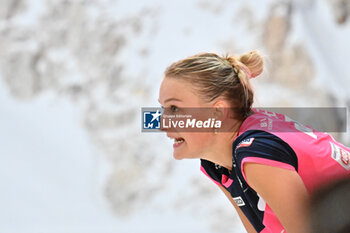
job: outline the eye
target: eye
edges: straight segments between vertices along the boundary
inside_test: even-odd
[[[173,105],[171,105],[170,108],[171,112],[173,112],[174,113],[179,111],[179,108],[177,106]]]

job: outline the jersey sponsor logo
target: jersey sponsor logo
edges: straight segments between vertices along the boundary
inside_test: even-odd
[[[217,170],[218,170],[222,168],[222,166],[218,164],[214,163],[216,171]]]
[[[242,196],[237,196],[239,197],[233,197],[233,199],[237,205],[237,206],[242,207],[240,206],[245,206],[245,203],[241,197]]]
[[[272,130],[273,124],[273,123],[272,119],[268,118],[264,118],[260,120],[260,127],[263,128],[268,128],[268,130]]]
[[[253,143],[254,139],[255,138],[248,138],[250,139],[245,139],[240,142],[236,148],[237,149],[241,147],[248,147]]]
[[[347,170],[350,170],[350,152],[331,142],[330,142],[332,149],[332,158],[335,160],[342,166]]]

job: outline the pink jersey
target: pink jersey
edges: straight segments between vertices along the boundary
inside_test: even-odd
[[[279,220],[265,201],[248,185],[243,169],[244,162],[252,162],[297,171],[305,185],[309,193],[310,193],[318,187],[327,183],[350,175],[350,148],[346,147],[332,138],[329,134],[315,131],[309,127],[304,126],[296,122],[281,114],[257,110],[256,109],[254,114],[245,119],[239,130],[239,134],[233,144],[233,168],[231,172],[224,168],[204,159],[201,160],[201,168],[202,172],[211,178],[216,184],[221,186],[230,192],[233,199],[255,228],[257,232],[268,233],[279,233],[286,232]]]
[[[297,156],[298,162],[298,173],[303,181],[309,193],[319,186],[327,183],[333,180],[341,178],[350,175],[350,148],[346,147],[340,143],[334,140],[332,136],[327,133],[318,132],[295,121],[282,114],[256,110],[257,112],[246,119],[240,128],[239,135],[248,130],[262,130],[275,135],[287,143],[293,149]],[[292,166],[253,157],[243,159],[241,166],[246,162],[254,162],[294,170]]]

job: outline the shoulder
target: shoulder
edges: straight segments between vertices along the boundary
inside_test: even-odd
[[[246,176],[246,181],[251,188],[255,191],[263,198],[279,219],[285,229],[289,232],[299,232],[300,229],[306,229],[308,222],[306,221],[307,217],[308,195],[305,185],[297,172],[278,167],[261,164],[251,163],[244,164],[244,169]]]
[[[294,152],[291,146],[285,141],[272,133],[266,131],[260,130],[249,130],[237,137],[233,144],[234,154],[241,154],[245,152],[251,152],[266,154],[280,152],[291,154],[295,153]]]
[[[233,144],[233,156],[236,164],[240,173],[245,176],[243,169],[245,163],[253,163],[267,165],[275,167],[283,168],[289,170],[298,170],[298,160],[296,154],[292,148],[284,141],[280,138],[273,134],[265,131],[257,130],[250,130],[245,132],[238,137]]]

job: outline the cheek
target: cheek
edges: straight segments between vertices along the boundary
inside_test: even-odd
[[[206,152],[211,145],[213,139],[213,135],[209,133],[184,133],[180,136],[185,139],[185,143],[183,147],[180,147],[176,149],[174,149],[174,158],[180,160],[180,159],[189,158],[200,158],[201,155]]]
[[[188,148],[191,149],[196,150],[200,150],[204,149],[209,146],[210,146],[212,138],[212,135],[209,133],[194,133],[189,135],[185,138]]]

